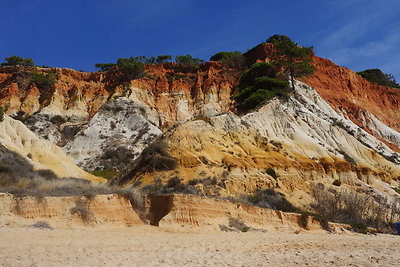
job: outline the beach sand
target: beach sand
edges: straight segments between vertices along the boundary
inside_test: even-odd
[[[143,226],[110,229],[96,228],[66,229],[56,229],[52,230],[27,227],[0,227],[0,261],[2,266],[181,266],[185,265],[192,266],[399,266],[400,260],[400,236],[386,235],[366,235],[349,233],[343,234],[313,233],[302,232],[298,233],[242,232],[224,232],[217,230],[198,227],[181,227],[169,225],[161,227]]]

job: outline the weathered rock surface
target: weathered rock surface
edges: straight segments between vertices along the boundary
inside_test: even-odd
[[[308,205],[311,200],[309,192],[311,182],[319,182],[330,184],[337,179],[348,186],[375,187],[378,193],[385,195],[396,195],[390,188],[390,184],[396,185],[400,172],[399,164],[400,160],[399,154],[349,120],[344,118],[328,105],[320,95],[311,87],[300,82],[296,82],[296,91],[291,97],[285,100],[274,99],[257,111],[240,117],[231,113],[192,121],[182,124],[165,135],[169,153],[179,161],[178,168],[174,171],[143,174],[139,172],[133,180],[148,184],[153,182],[154,178],[161,178],[165,181],[172,177],[178,176],[186,183],[193,179],[216,178],[217,180],[212,187],[202,188],[202,184],[196,186],[207,195],[233,195],[250,194],[261,188],[273,188],[286,194],[287,198],[302,205]],[[272,177],[265,169],[272,168],[277,172],[278,177]]]
[[[13,119],[8,116],[5,116],[4,121],[0,122],[0,145],[6,149],[14,152],[32,165],[36,169],[49,169],[55,172],[60,177],[74,177],[88,179],[94,181],[103,181],[103,179],[92,175],[84,171],[75,165],[71,159],[66,155],[62,148],[56,146],[48,141],[39,138],[25,126],[22,122]]]
[[[399,152],[400,148],[399,138],[400,124],[400,90],[394,88],[390,88],[369,82],[351,70],[343,67],[338,66],[326,59],[314,57],[313,61],[316,66],[316,71],[306,82],[311,86],[338,112],[365,130],[379,138],[393,149]]]

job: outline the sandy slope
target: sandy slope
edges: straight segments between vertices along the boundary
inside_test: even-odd
[[[178,265],[201,266],[317,266],[396,266],[400,259],[400,237],[387,235],[370,236],[354,234],[318,234],[302,233],[298,234],[249,232],[245,233],[222,232],[209,229],[190,227],[163,226],[159,228],[148,226],[136,226],[122,229],[102,230],[97,229],[51,230],[44,230],[29,228],[0,228],[0,256],[2,266],[110,266],[165,266]]]

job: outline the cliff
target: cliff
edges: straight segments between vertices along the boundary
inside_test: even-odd
[[[384,142],[396,151],[400,151],[400,137],[398,132],[400,131],[400,89],[384,87],[366,80],[352,70],[338,66],[326,59],[314,57],[313,61],[316,67],[316,72],[306,80],[306,83],[313,87],[335,110]]]
[[[46,223],[51,227],[59,229],[88,227],[87,226],[109,229],[147,224],[147,220],[143,221],[139,215],[132,207],[128,199],[117,195],[99,195],[92,199],[88,199],[84,197],[46,197],[42,199],[27,197],[21,199],[5,194],[0,194],[0,206],[2,213],[0,220],[0,227],[5,226],[13,227],[20,226],[29,226],[39,222]],[[169,225],[179,227],[186,226],[208,228],[215,230],[220,230],[220,226],[228,227],[230,219],[240,220],[253,229],[271,232],[285,232],[292,233],[296,231],[325,232],[318,220],[310,216],[303,216],[299,214],[268,210],[234,202],[187,195],[171,195],[166,197],[171,198],[171,207],[166,214],[160,218],[159,225],[164,227]],[[149,204],[145,212],[148,218],[159,215],[151,212],[151,198],[147,199]],[[163,209],[162,205],[153,203],[153,211]],[[329,223],[331,229],[340,229],[341,225]]]

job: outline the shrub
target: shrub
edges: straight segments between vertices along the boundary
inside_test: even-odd
[[[204,61],[198,58],[194,58],[190,55],[188,54],[186,55],[179,55],[175,57],[175,62],[176,60],[177,65],[174,65],[173,68],[176,72],[181,72],[185,73],[189,72],[193,72],[197,71],[200,67],[200,63],[203,63]]]
[[[172,60],[172,56],[168,55],[159,55],[158,57],[157,55],[156,61],[155,59],[156,63],[164,63],[169,61]]]
[[[32,59],[30,58],[24,58],[14,55],[4,59],[7,61],[5,63],[1,63],[1,66],[18,66],[16,65],[25,66],[34,66],[34,63]]]
[[[31,77],[30,80],[30,84],[35,84],[36,86],[37,87],[44,90],[47,90],[53,87],[56,82],[57,78],[58,78],[56,73],[55,72],[41,73],[33,72]]]
[[[357,73],[365,79],[371,82],[379,84],[383,86],[391,87],[396,88],[400,88],[400,86],[396,81],[393,76],[393,75],[384,73],[379,69],[368,69]]]
[[[245,58],[242,53],[238,51],[233,51],[235,52],[221,52],[217,53],[210,58],[210,61],[220,61],[224,64],[231,67],[235,67],[239,69],[240,69],[244,66],[245,60]]]
[[[297,212],[298,210],[297,208],[293,206],[290,202],[286,200],[285,196],[281,193],[276,191],[273,189],[266,189],[262,190],[258,190],[252,195],[247,196],[247,200],[251,203],[264,208],[268,208],[285,211],[286,212]]]
[[[143,77],[145,73],[144,70],[144,64],[142,61],[142,57],[132,57],[128,58],[119,58],[117,62],[117,66],[118,70],[122,73],[125,80],[129,81],[135,79],[137,79]]]
[[[232,227],[242,232],[248,232],[250,229],[251,228],[244,223],[244,222],[239,219],[236,219],[231,217],[230,219],[229,217],[229,227]]]
[[[4,110],[3,106],[0,105],[0,121],[1,123],[4,119]]]
[[[287,82],[275,78],[276,74],[275,71],[275,67],[269,63],[255,63],[251,68],[243,72],[240,79],[239,88],[239,93],[233,98],[236,102],[239,109],[243,111],[247,111],[257,107],[276,96],[282,96],[288,94],[287,86]]]
[[[111,70],[115,68],[117,64],[113,63],[97,63],[99,64],[95,64],[95,67],[101,70],[102,71],[107,71]]]
[[[71,214],[76,214],[80,216],[82,220],[87,221],[91,220],[90,219],[89,204],[90,204],[88,200],[77,199],[75,202],[75,206],[74,207],[70,209]]]
[[[49,181],[59,179],[59,177],[51,170],[47,169],[43,169],[41,170],[37,170],[36,173],[41,177],[44,179]]]
[[[400,204],[398,200],[387,201],[385,198],[373,197],[361,192],[345,189],[338,190],[334,189],[327,189],[321,184],[312,185],[312,194],[314,198],[313,208],[323,217],[330,221],[350,224],[351,225],[363,225],[375,227],[382,230],[385,229],[390,229],[392,223],[399,220]]]
[[[46,229],[53,230],[53,229],[50,225],[50,224],[44,221],[39,221],[35,223],[29,226],[31,227],[41,229]]]

